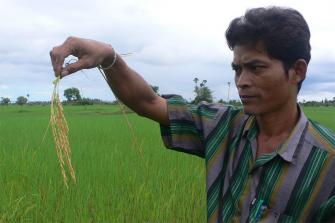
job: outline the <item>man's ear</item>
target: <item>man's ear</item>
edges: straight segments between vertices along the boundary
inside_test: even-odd
[[[289,70],[289,78],[292,84],[297,84],[304,80],[306,76],[307,68],[308,65],[304,59],[298,59]]]

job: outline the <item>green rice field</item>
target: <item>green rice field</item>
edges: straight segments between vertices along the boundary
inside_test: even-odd
[[[70,184],[68,190],[64,185],[57,158],[50,129],[47,130],[49,119],[50,106],[0,106],[0,223],[7,222],[206,222],[206,208],[204,164],[203,160],[197,157],[165,149],[161,140],[159,130],[159,125],[135,114],[127,114],[133,128],[138,143],[133,143],[132,135],[118,106],[106,105],[82,106],[64,106],[66,116],[70,130],[69,136],[72,152],[72,161],[77,177],[77,185]],[[323,124],[334,131],[335,127],[335,107],[307,107],[303,109],[309,117]]]

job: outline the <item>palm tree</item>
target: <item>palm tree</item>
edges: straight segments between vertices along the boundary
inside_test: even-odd
[[[193,81],[195,82],[196,85],[199,80],[196,76],[196,78],[195,77]]]

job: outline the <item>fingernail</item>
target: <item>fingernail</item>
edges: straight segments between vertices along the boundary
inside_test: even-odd
[[[61,72],[61,76],[65,76],[69,74],[70,73],[66,70],[65,70]]]

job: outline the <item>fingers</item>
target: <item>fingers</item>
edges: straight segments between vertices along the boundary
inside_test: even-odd
[[[87,69],[95,67],[102,64],[105,61],[114,60],[115,53],[111,45],[93,40],[86,39],[73,37],[70,37],[61,45],[53,48],[50,53],[51,60],[55,75],[63,77],[82,69]],[[74,63],[64,67],[63,65],[66,58],[71,55],[78,57],[78,61]]]
[[[86,68],[90,66],[89,65],[86,59],[81,59],[79,60],[74,63],[72,63],[63,68],[61,74],[60,72],[61,77],[64,77],[70,74],[74,73],[78,71]]]
[[[69,56],[69,53],[65,53],[60,49],[58,49],[62,46],[58,47],[54,47],[52,51],[50,51],[50,55],[53,68],[55,75],[56,76],[60,76],[63,70],[63,64],[66,57]]]
[[[54,72],[55,72],[55,76],[60,76],[64,71],[63,65],[64,63],[65,58],[69,56],[70,55],[75,55],[77,51],[76,48],[77,42],[77,38],[73,37],[69,37],[62,45],[55,47],[50,51],[50,56]]]

